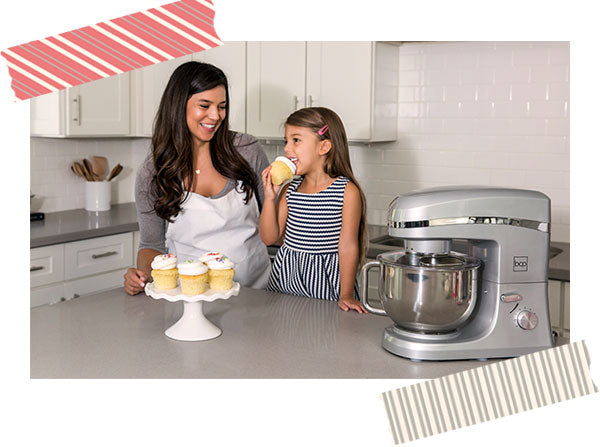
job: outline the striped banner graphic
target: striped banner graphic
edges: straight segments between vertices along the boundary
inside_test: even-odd
[[[589,371],[590,360],[584,341],[570,344],[511,359],[383,393],[383,398],[395,444],[403,443],[552,404],[598,392],[591,379]]]
[[[211,0],[181,0],[154,8],[28,43],[3,50],[0,54],[5,58],[12,81],[11,86],[17,99],[23,100],[114,75],[222,45],[213,25],[215,10]]]

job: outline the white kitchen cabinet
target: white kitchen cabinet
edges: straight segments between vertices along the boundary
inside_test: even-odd
[[[246,42],[224,42],[224,45],[216,47],[196,53],[192,55],[193,60],[213,64],[222,70],[225,74],[227,78],[229,86],[229,97],[230,101],[229,108],[229,123],[230,129],[244,133],[246,132]]]
[[[36,248],[30,250],[31,265],[30,270],[30,306],[34,307],[79,297],[80,296],[120,287],[123,285],[123,276],[128,268],[134,265],[133,232],[120,234],[49,246]],[[35,269],[31,267],[41,267]]]
[[[48,94],[31,99],[30,135],[34,136],[55,137],[65,137],[124,136],[130,134],[130,73],[124,73]]]
[[[308,42],[304,43],[274,42],[249,42],[247,54],[247,129],[249,133],[261,138],[282,138],[284,130],[282,124],[290,113],[304,107],[320,106],[332,109],[340,116],[344,124],[349,140],[369,142],[380,141],[391,141],[397,139],[398,77],[399,52],[396,45],[378,42]]]
[[[145,137],[151,137],[155,117],[165,88],[173,72],[179,65],[192,60],[191,55],[189,55],[142,68],[131,72],[132,80],[131,108],[132,112],[132,136]]]
[[[288,115],[300,108],[305,107],[306,102],[306,42],[247,42],[247,133],[259,138],[283,138],[284,134],[283,124]]]

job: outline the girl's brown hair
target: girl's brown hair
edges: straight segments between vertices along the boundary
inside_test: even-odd
[[[359,190],[361,201],[361,215],[358,238],[359,242],[359,266],[364,263],[366,252],[367,233],[366,224],[366,199],[363,191],[353,173],[350,159],[348,143],[344,127],[340,117],[332,110],[322,107],[312,107],[298,110],[290,115],[284,124],[311,129],[320,140],[330,140],[332,146],[326,156],[324,167],[324,172],[333,178],[341,176],[347,177]],[[318,133],[325,125],[327,129],[322,134]]]
[[[191,192],[185,191],[184,184],[192,190],[195,179],[193,164],[193,143],[186,119],[186,110],[187,102],[194,94],[221,86],[225,87],[226,97],[226,115],[210,142],[210,154],[212,163],[217,172],[229,179],[241,180],[241,192],[245,192],[245,204],[251,199],[255,193],[258,201],[257,189],[258,179],[253,170],[236,149],[233,142],[234,132],[229,131],[229,96],[227,79],[222,70],[210,64],[195,62],[188,62],[181,65],[173,72],[163,93],[155,120],[152,138],[152,157],[156,171],[151,182],[151,189],[155,198],[154,210],[158,216],[170,222],[181,212],[181,205]]]

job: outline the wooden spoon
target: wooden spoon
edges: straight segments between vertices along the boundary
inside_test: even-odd
[[[116,177],[123,169],[122,165],[118,164],[112,169],[112,170],[107,180],[108,181],[110,181]]]
[[[93,156],[92,159],[92,163],[93,173],[100,177],[100,180],[104,180],[105,176],[107,172],[107,160],[105,157],[97,156]]]
[[[84,180],[88,180],[81,174],[78,169],[76,169],[74,164],[72,164],[71,167],[71,171],[77,176],[84,179]]]
[[[73,165],[75,172],[87,181],[94,181],[92,177],[87,172],[87,171],[83,165],[78,162],[74,162]]]
[[[91,180],[92,181],[101,181],[101,179],[95,175],[90,161],[85,158],[81,161],[83,161],[83,165]]]

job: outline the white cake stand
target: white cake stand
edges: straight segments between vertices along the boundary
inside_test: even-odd
[[[171,302],[183,301],[184,307],[183,315],[177,322],[165,331],[165,335],[172,339],[184,341],[197,341],[213,339],[221,335],[222,330],[207,319],[203,313],[203,301],[211,302],[217,299],[227,299],[232,296],[237,296],[240,289],[240,283],[233,282],[232,288],[226,291],[220,291],[209,289],[204,293],[199,295],[183,295],[180,287],[168,290],[157,290],[152,283],[147,283],[145,287],[145,293],[149,296],[155,299],[164,299]]]

